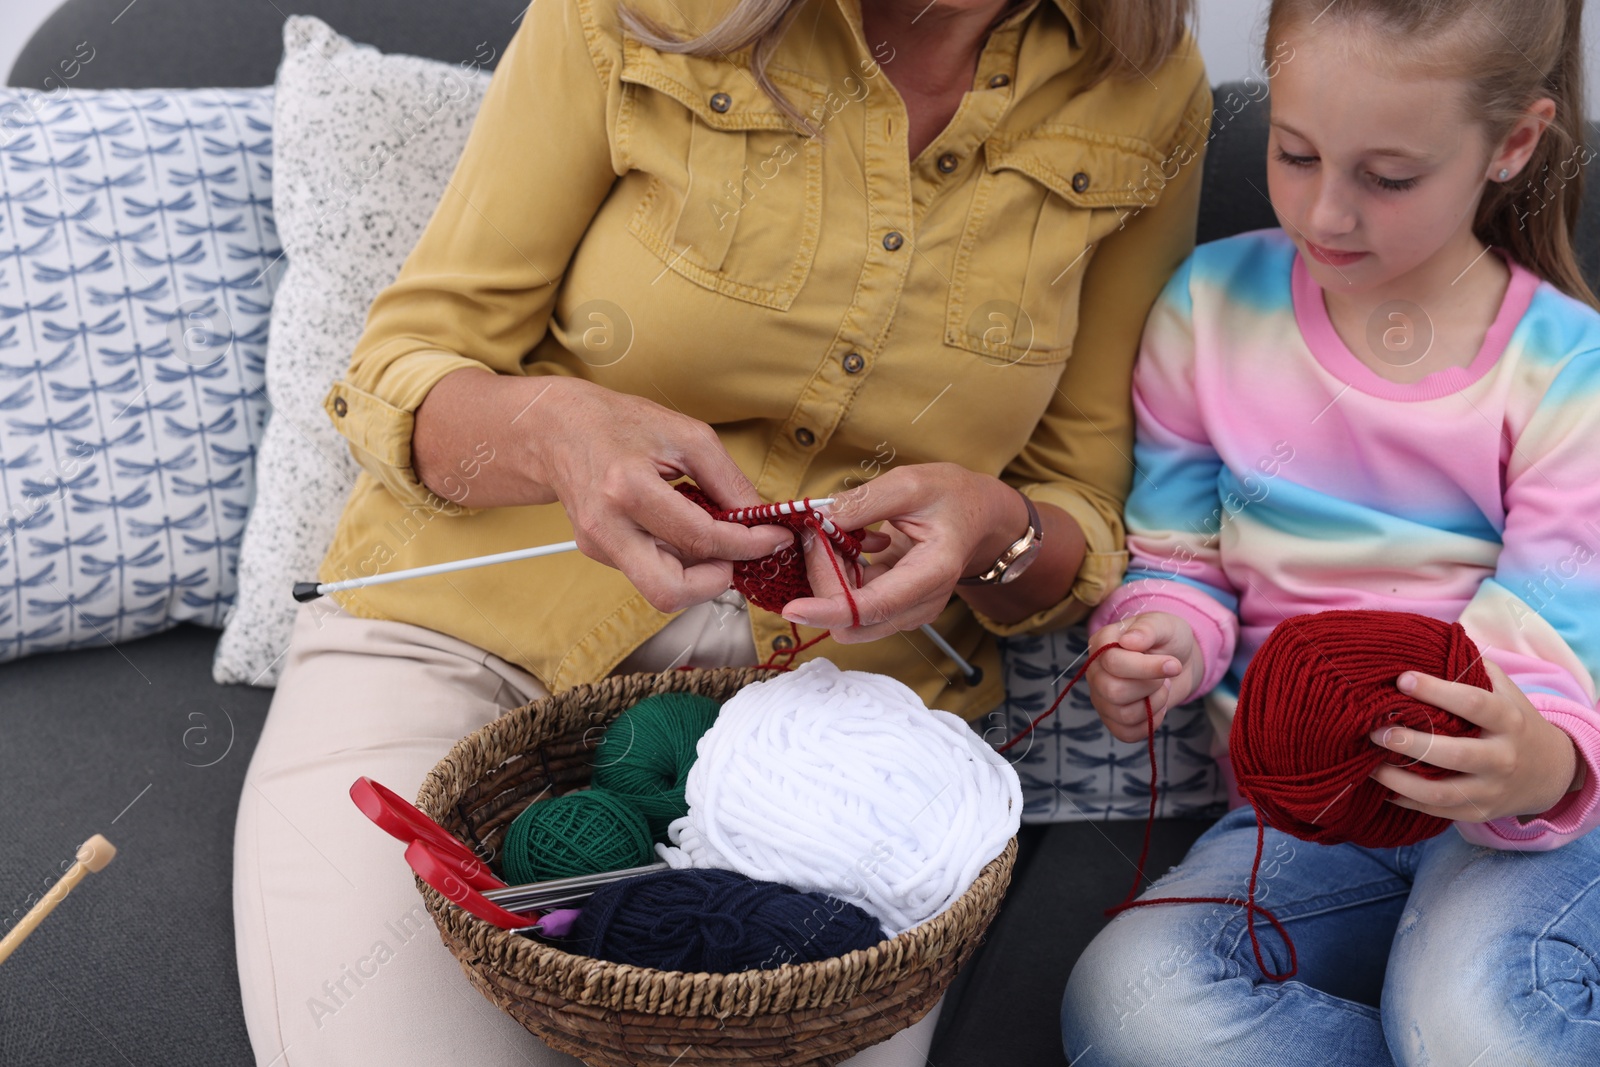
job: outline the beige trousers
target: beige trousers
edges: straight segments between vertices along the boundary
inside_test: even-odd
[[[580,1061],[545,1045],[473,990],[437,934],[403,858],[403,846],[365,819],[347,796],[352,781],[366,774],[410,799],[429,770],[463,735],[548,692],[532,674],[484,650],[421,626],[354,617],[326,599],[301,605],[267,722],[247,773],[236,824],[234,882],[236,948],[245,1019],[259,1067],[458,1065],[469,1067],[577,1067]],[[682,614],[618,667],[619,672],[693,666],[739,666],[757,663],[742,598],[731,593]],[[924,1067],[939,1012],[938,1005],[923,1021],[847,1061],[849,1067]]]

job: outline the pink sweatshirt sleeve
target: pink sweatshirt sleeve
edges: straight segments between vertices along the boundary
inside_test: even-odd
[[[1587,765],[1584,783],[1579,790],[1569,793],[1551,809],[1525,822],[1513,816],[1482,823],[1456,823],[1462,837],[1472,843],[1494,848],[1514,850],[1546,850],[1556,848],[1589,832],[1600,820],[1600,721],[1594,708],[1545,693],[1531,693],[1529,699],[1545,718],[1564,731],[1572,740],[1579,760]]]
[[[1523,691],[1543,716],[1566,733],[1588,769],[1583,786],[1528,822],[1513,816],[1482,823],[1458,823],[1462,836],[1475,843],[1503,849],[1540,850],[1556,848],[1600,825],[1600,713],[1596,707],[1596,680],[1600,675],[1600,477],[1596,477],[1595,442],[1600,440],[1600,350],[1576,353],[1556,365],[1532,367],[1526,402],[1508,406],[1504,468],[1505,523],[1495,573],[1483,581],[1459,620],[1483,652]]]
[[[1219,486],[1222,461],[1211,442],[1196,394],[1191,259],[1171,279],[1149,315],[1134,373],[1133,400],[1136,421],[1135,464],[1139,471],[1125,509],[1130,563],[1125,583],[1104,600],[1090,618],[1091,632],[1135,614],[1158,611],[1172,613],[1190,623],[1204,659],[1203,680],[1194,698],[1215,687],[1228,669],[1238,640],[1237,594],[1224,573],[1218,536],[1224,513]]]
[[[1190,699],[1196,698],[1216,687],[1231,663],[1238,639],[1239,625],[1236,615],[1206,593],[1178,582],[1160,579],[1138,579],[1122,585],[1096,609],[1091,618],[1091,633],[1105,626],[1145,612],[1166,612],[1184,619],[1192,629],[1203,660],[1202,680]]]

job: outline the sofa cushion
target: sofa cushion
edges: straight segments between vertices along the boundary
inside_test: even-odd
[[[216,631],[186,624],[127,644],[36,656],[0,666],[0,810],[6,814],[0,854],[0,934],[6,933],[63,872],[81,843],[98,831],[119,850],[105,870],[85,877],[0,968],[0,1064],[17,1067],[69,1064],[160,1064],[169,1067],[210,1067],[251,1063],[236,979],[230,884],[235,811],[248,763],[265,718],[271,691],[213,685],[208,678]]]
[[[275,171],[275,213],[289,266],[276,295],[267,361],[267,389],[275,414],[262,443],[256,506],[241,547],[238,600],[218,645],[214,679],[274,686],[294,621],[293,580],[314,580],[359,467],[322,406],[327,389],[344,374],[374,297],[394,278],[443,194],[471,128],[490,76],[481,67],[495,55],[491,50],[457,65],[403,55],[389,56],[349,40],[315,17],[293,16],[283,25],[286,54],[278,73],[275,117],[279,132]]]
[[[233,601],[238,548],[254,497],[256,448],[268,411],[261,387],[272,293],[282,264],[271,212],[271,93],[268,89],[24,93],[0,89],[0,645],[0,661],[43,650],[120,641],[189,621],[217,627]]]
[[[1018,860],[1010,891],[979,952],[953,983],[946,1000],[957,1009],[942,1014],[935,1032],[932,1062],[939,1065],[1004,1065],[1008,1067],[1065,1067],[1058,1019],[1061,998],[1073,965],[1106,920],[1103,911],[1121,902],[1132,884],[1145,828],[1140,822],[1125,821],[1102,824],[1083,822],[1024,826],[1020,835]],[[1162,819],[1153,824],[1144,888],[1180,860],[1210,822],[1190,819]]]
[[[499,53],[510,40],[529,0],[267,0],[136,0],[65,0],[38,29],[13,64],[9,84],[47,90],[63,81],[62,67],[86,41],[96,53],[66,84],[76,88],[260,86],[272,83],[282,52],[282,24],[289,15],[316,15],[358,41],[369,42],[385,52],[401,52],[452,63],[470,60],[483,44]]]

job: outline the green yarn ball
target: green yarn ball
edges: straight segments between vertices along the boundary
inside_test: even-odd
[[[507,883],[516,884],[611,871],[648,864],[654,860],[651,834],[645,817],[626,799],[596,787],[536,802],[520,813],[508,828],[502,850],[502,874]]]
[[[688,813],[684,784],[697,755],[697,742],[715,721],[721,708],[717,701],[697,694],[676,692],[651,695],[623,712],[607,730],[596,747],[592,777],[594,785],[628,799],[645,815],[654,841],[667,843],[667,825]]]

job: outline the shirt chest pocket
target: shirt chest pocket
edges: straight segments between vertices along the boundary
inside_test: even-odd
[[[638,200],[628,230],[662,261],[664,269],[714,292],[778,310],[787,310],[810,274],[821,229],[821,145],[799,132],[742,68],[711,60],[661,53],[628,39],[624,46],[621,142],[629,172],[626,183]],[[786,72],[771,72],[786,97],[807,114],[823,96],[820,85]]]
[[[1118,230],[1135,212],[1154,203],[1160,188],[1147,183],[1160,170],[1148,155],[1074,137],[1032,136],[1009,143],[997,137],[984,144],[985,168],[978,178],[952,271],[945,328],[945,343],[976,353],[999,365],[1061,363],[1070,357],[1078,327],[1082,282],[1097,243]]]

